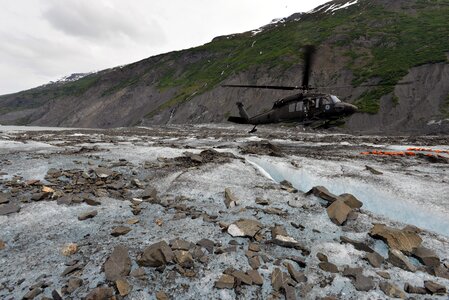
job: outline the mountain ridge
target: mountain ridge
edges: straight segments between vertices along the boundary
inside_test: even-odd
[[[356,115],[348,121],[346,129],[351,132],[370,132],[380,119],[379,131],[430,132],[445,132],[449,97],[449,71],[448,64],[449,42],[444,37],[449,36],[449,0],[434,1],[426,0],[400,1],[372,0],[346,1],[337,0],[328,2],[307,13],[298,13],[255,30],[215,38],[209,43],[198,47],[157,55],[128,65],[100,71],[77,80],[56,86],[41,87],[0,97],[0,124],[93,127],[108,127],[175,123],[221,122],[235,112],[234,103],[242,99],[251,114],[266,110],[274,100],[287,94],[280,92],[224,89],[219,86],[224,83],[299,85],[302,69],[301,46],[314,43],[318,48],[311,83],[318,86],[352,85],[353,88],[323,91],[337,94],[347,101],[357,104],[364,113]],[[432,80],[436,85],[422,84],[405,89],[394,85],[405,78],[415,81],[418,76],[422,80]],[[412,89],[417,90],[414,97],[418,97],[432,108],[425,114],[415,112],[414,99],[409,98]],[[383,83],[392,85],[374,88],[358,87],[363,83]],[[433,120],[444,125],[432,126],[426,125]],[[397,119],[410,121],[396,126]],[[432,91],[433,99],[425,98]]]

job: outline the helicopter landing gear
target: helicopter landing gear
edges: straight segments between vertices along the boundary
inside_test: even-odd
[[[256,125],[247,133],[253,133],[257,131],[256,127],[258,126]]]

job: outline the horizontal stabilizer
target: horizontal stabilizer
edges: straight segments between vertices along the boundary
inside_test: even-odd
[[[244,118],[240,117],[239,117],[232,116],[228,118],[228,121],[231,122],[239,124],[248,124],[248,120]]]

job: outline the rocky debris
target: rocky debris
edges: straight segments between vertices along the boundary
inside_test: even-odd
[[[263,278],[259,273],[257,270],[251,269],[253,270],[248,270],[246,273],[251,279],[253,283],[253,284],[258,285],[263,285]]]
[[[292,184],[292,183],[286,180],[284,180],[280,182],[281,189],[282,189],[290,193],[297,193],[298,191]]]
[[[222,274],[220,278],[216,281],[214,285],[216,288],[223,289],[234,289],[235,279],[233,276],[225,274]]]
[[[345,194],[341,194],[338,198],[351,208],[354,209],[358,209],[362,207],[363,205],[363,203],[354,196],[351,194],[346,193]]]
[[[192,256],[190,253],[190,252],[182,250],[174,250],[173,252],[175,261],[177,264],[184,268],[192,268],[194,264],[194,261]]]
[[[333,202],[337,200],[338,198],[338,196],[329,192],[326,187],[321,186],[317,186],[315,187],[314,187],[306,193],[306,195],[310,195],[313,194],[313,195],[329,202]]]
[[[267,141],[261,141],[259,142],[252,142],[240,147],[240,152],[243,154],[250,154],[265,155],[277,157],[283,157],[284,155],[281,149],[277,146]]]
[[[95,210],[91,211],[89,211],[81,214],[81,215],[78,216],[78,220],[82,221],[85,220],[92,218],[93,218],[99,213]]]
[[[113,289],[109,287],[98,287],[89,292],[89,293],[85,298],[85,300],[110,300],[115,299]]]
[[[156,300],[169,300],[169,299],[168,295],[164,292],[162,291],[160,291],[156,293]]]
[[[384,259],[379,253],[372,251],[374,252],[370,252],[365,255],[365,258],[373,267],[378,268],[381,266],[384,261]]]
[[[41,288],[37,287],[32,289],[25,294],[22,299],[25,300],[29,300],[33,299],[42,293],[44,291]]]
[[[259,197],[256,197],[255,203],[259,205],[266,206],[271,205],[272,202],[271,201],[267,199],[263,199]]]
[[[3,215],[8,215],[10,214],[19,212],[21,208],[19,205],[12,203],[8,203],[6,204],[1,204],[0,207],[0,216]]]
[[[226,188],[225,191],[225,204],[228,209],[233,207],[237,206],[238,200],[231,191],[230,188]]]
[[[206,249],[209,253],[213,253],[214,249],[214,247],[215,243],[212,241],[208,239],[203,239],[199,241],[196,244]]]
[[[120,296],[124,297],[128,295],[131,291],[132,290],[132,286],[129,284],[127,280],[122,278],[115,281],[116,286]]]
[[[422,287],[417,287],[410,285],[412,284],[406,283],[404,285],[404,291],[408,293],[415,294],[423,294],[421,295],[427,294],[427,292],[426,288]]]
[[[422,244],[422,240],[416,232],[405,230],[401,230],[389,227],[383,224],[375,224],[368,234],[371,236],[382,240],[392,249],[396,249],[409,254],[413,253],[413,249],[418,247]]]
[[[412,256],[416,258],[423,264],[426,266],[431,267],[435,267],[440,266],[440,259],[434,251],[430,249],[421,246],[416,248],[412,251]]]
[[[111,170],[103,167],[99,167],[94,170],[97,177],[103,179],[107,178],[113,175],[114,172]]]
[[[295,239],[289,236],[286,230],[282,225],[276,224],[275,226],[271,228],[271,234],[272,238],[271,242],[278,245],[283,247],[294,248],[296,247],[303,248]]]
[[[318,264],[318,265],[321,270],[332,273],[337,273],[339,272],[338,268],[335,264],[325,261],[323,261]]]
[[[366,170],[370,171],[372,174],[377,175],[381,175],[384,173],[382,172],[381,172],[367,165],[365,166]]]
[[[389,282],[381,282],[379,285],[380,289],[389,297],[405,299],[406,297],[406,295],[400,288],[393,284]]]
[[[2,240],[0,240],[0,250],[2,250],[6,247],[6,243]]]
[[[65,268],[62,274],[62,276],[65,276],[70,274],[76,271],[81,270],[84,266],[80,263],[76,263],[73,265],[71,265]]]
[[[111,233],[112,236],[117,237],[123,235],[125,235],[131,231],[132,229],[128,227],[124,226],[116,226],[118,227],[114,227]]]
[[[446,294],[446,287],[435,282],[428,280],[426,281],[424,281],[424,286],[427,291],[431,294]]]
[[[139,266],[152,267],[159,267],[167,264],[173,261],[174,257],[173,251],[165,241],[161,241],[151,245],[145,248],[143,252],[137,257],[137,262]]]
[[[101,202],[95,199],[89,198],[85,198],[84,200],[84,204],[85,203],[88,205],[93,206],[97,206],[101,205]]]
[[[281,272],[280,268],[275,268],[272,273],[271,276],[271,283],[274,291],[284,291],[287,300],[294,299],[296,299],[296,295],[294,289],[292,289],[292,285],[295,285],[293,281],[287,273]]]
[[[183,240],[179,239],[175,239],[175,240],[170,241],[170,246],[172,250],[180,250],[187,251],[193,247],[194,245],[190,242]]]
[[[391,277],[389,273],[385,271],[377,271],[376,274],[385,279],[391,279]]]
[[[337,199],[339,200],[334,201],[327,209],[327,211],[328,215],[332,222],[340,226],[344,224],[347,220],[348,216],[352,209],[341,200]]]
[[[403,269],[407,271],[414,272],[416,271],[416,268],[408,259],[402,252],[396,249],[390,249],[388,253],[388,261],[395,266]]]
[[[0,204],[5,204],[9,202],[9,198],[5,193],[1,193],[0,191]]]
[[[154,202],[158,200],[157,194],[157,190],[155,188],[149,187],[150,188],[146,188],[141,194],[141,198],[146,201],[150,202]]]
[[[324,254],[320,252],[319,251],[316,255],[316,257],[317,257],[319,261],[324,262],[328,262],[328,257]]]
[[[263,226],[260,222],[256,220],[246,219],[241,219],[237,221],[228,226],[227,232],[232,236],[235,237],[248,237],[252,238],[256,236],[256,235],[263,227]]]
[[[179,166],[187,168],[193,167],[209,163],[216,163],[218,164],[229,163],[231,160],[236,158],[235,155],[229,152],[219,152],[213,149],[208,149],[202,151],[198,154],[187,152],[183,153],[184,156],[174,158],[174,159],[166,161],[166,165],[172,165]]]
[[[114,249],[112,253],[106,261],[104,265],[104,268],[106,279],[110,281],[115,281],[129,274],[131,269],[131,260],[128,254],[128,248],[123,245],[117,245]]]
[[[238,284],[239,286],[241,282],[242,283],[248,285],[252,285],[253,283],[252,278],[247,274],[241,271],[236,270],[234,271],[233,271],[231,275],[236,279],[237,286]]]
[[[307,278],[304,273],[305,272],[300,272],[296,270],[292,264],[287,262],[283,264],[287,267],[287,270],[292,279],[296,281],[298,283],[302,283],[307,282]]]
[[[353,240],[345,236],[340,236],[340,238],[341,242],[350,244],[354,246],[354,248],[360,251],[370,252],[374,252],[374,250],[364,242]]]
[[[449,268],[444,266],[440,266],[430,268],[429,271],[430,274],[433,275],[437,277],[446,278],[444,279],[449,279]]]
[[[363,275],[363,269],[361,268],[354,268],[346,267],[343,272],[343,276],[352,278],[353,284],[356,290],[361,291],[369,291],[375,288],[375,284],[372,278],[367,276]]]
[[[62,251],[61,250],[62,255],[66,256],[70,256],[74,254],[78,251],[78,245],[74,243],[70,243],[63,246]]]

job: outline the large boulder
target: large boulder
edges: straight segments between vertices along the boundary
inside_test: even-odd
[[[112,253],[106,261],[104,267],[106,279],[110,281],[115,281],[129,274],[131,269],[131,260],[128,254],[128,248],[123,245],[119,245],[114,248]]]
[[[403,230],[392,228],[387,226],[383,224],[375,224],[371,230],[370,229],[369,235],[375,238],[383,240],[392,249],[396,249],[405,253],[409,254],[413,253],[413,250],[421,245],[422,240],[417,233],[413,231]]]
[[[341,200],[335,200],[327,209],[327,211],[328,215],[332,222],[340,226],[345,222],[346,222],[348,216],[352,209],[346,204]]]
[[[256,220],[246,219],[242,219],[240,220],[235,222],[228,227],[227,231],[231,236],[236,237],[254,237],[263,227],[263,226],[260,222]]]
[[[137,262],[140,266],[151,267],[159,267],[167,264],[173,261],[174,257],[173,251],[165,241],[160,242],[156,243],[145,248],[143,252],[137,257]]]
[[[389,255],[388,260],[391,263],[395,266],[403,269],[407,271],[414,272],[416,271],[416,268],[408,259],[402,252],[396,249],[390,249],[388,255]]]

